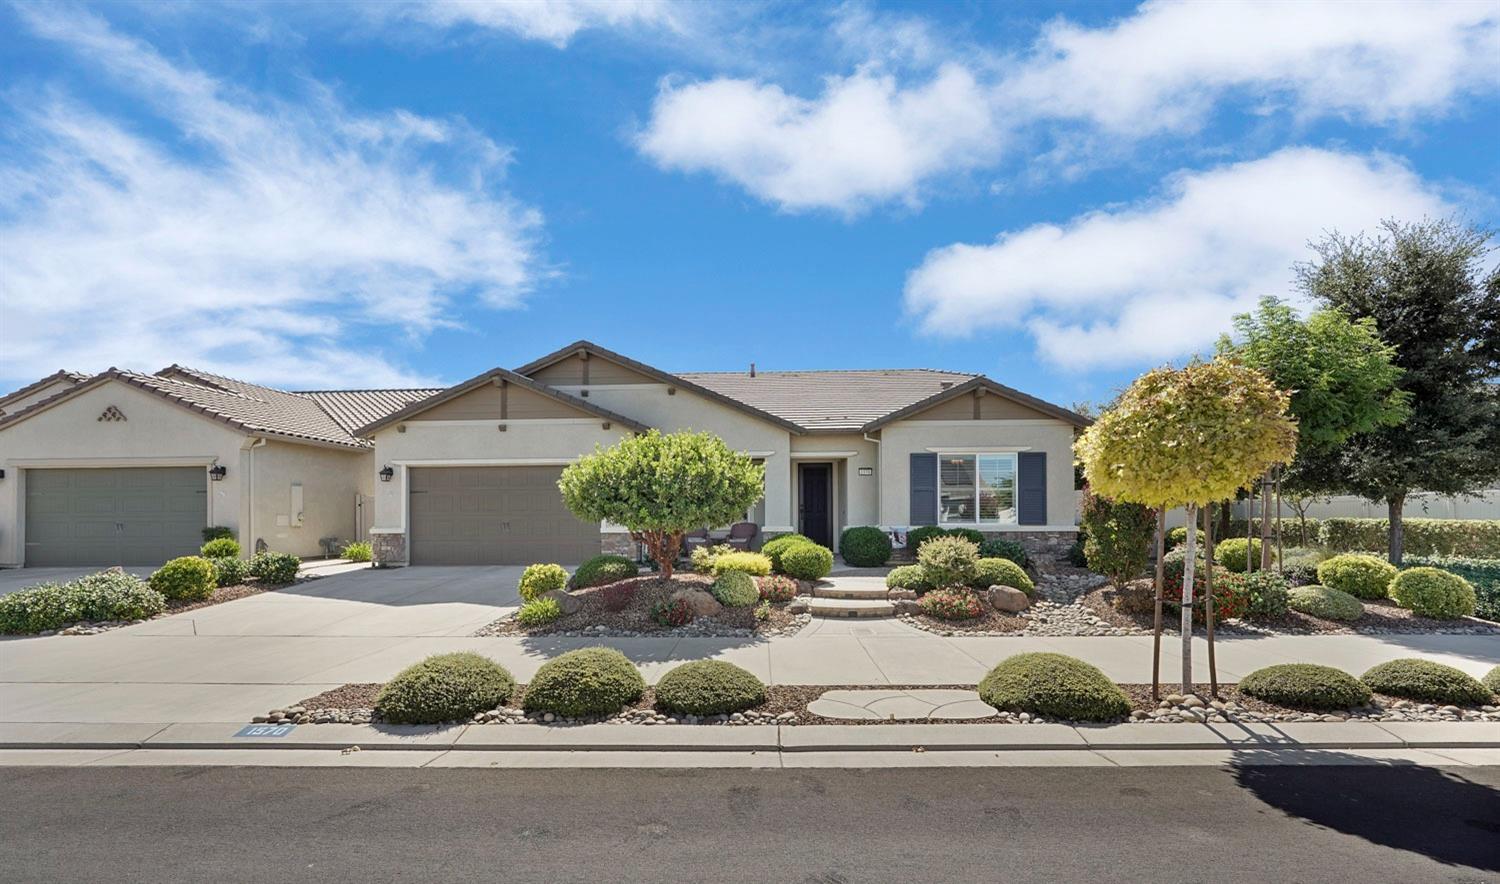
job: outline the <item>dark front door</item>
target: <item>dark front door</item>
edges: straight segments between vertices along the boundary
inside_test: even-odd
[[[831,467],[827,464],[803,464],[800,470],[800,501],[801,533],[817,543],[831,548]]]

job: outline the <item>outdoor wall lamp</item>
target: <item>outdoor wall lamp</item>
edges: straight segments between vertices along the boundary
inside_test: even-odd
[[[216,482],[223,480],[227,473],[227,468],[223,465],[215,465],[209,468],[208,472],[211,480]]]
[[[394,475],[394,470],[392,466],[386,465],[380,470],[378,474],[382,482],[390,482]]]

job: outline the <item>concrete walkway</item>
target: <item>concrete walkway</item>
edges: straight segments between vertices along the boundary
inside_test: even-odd
[[[402,668],[433,653],[470,650],[492,657],[526,682],[544,661],[572,649],[601,644],[621,649],[651,682],[682,661],[717,658],[743,666],[770,683],[841,685],[973,685],[1000,659],[1026,651],[1054,651],[1086,659],[1120,682],[1150,680],[1150,637],[943,637],[915,630],[896,621],[817,621],[795,637],[770,639],[686,638],[589,639],[573,638],[474,638],[472,632],[514,608],[518,568],[412,568],[386,571],[363,569],[99,635],[0,639],[0,722],[238,722],[345,683],[385,681]],[[1318,662],[1359,674],[1379,661],[1421,655],[1481,675],[1500,661],[1500,636],[1254,636],[1219,639],[1218,654],[1220,680],[1233,681],[1256,668],[1278,662]],[[1176,641],[1165,641],[1161,674],[1169,683],[1179,670]],[[1195,679],[1207,681],[1205,644],[1195,641]]]

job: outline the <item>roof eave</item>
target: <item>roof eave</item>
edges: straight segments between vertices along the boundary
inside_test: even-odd
[[[867,423],[861,428],[865,432],[872,432],[890,424],[919,413],[950,399],[970,393],[980,388],[1034,409],[1078,428],[1085,428],[1092,424],[1092,420],[1077,413],[1029,395],[999,383],[980,374],[968,381],[937,393]]]

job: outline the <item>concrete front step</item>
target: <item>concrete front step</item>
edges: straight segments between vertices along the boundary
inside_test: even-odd
[[[826,586],[821,585],[813,587],[812,594],[815,598],[830,599],[861,599],[883,601],[888,600],[888,590],[883,586],[858,586],[840,585]]]
[[[895,610],[894,604],[887,600],[855,598],[850,599],[840,598],[822,598],[814,597],[809,604],[809,611],[813,616],[828,617],[893,617]]]

